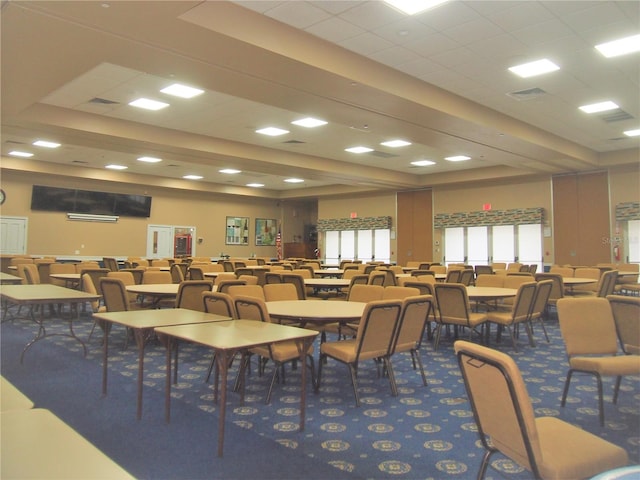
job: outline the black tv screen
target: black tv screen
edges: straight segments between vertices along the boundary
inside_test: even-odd
[[[143,195],[123,194],[62,188],[34,185],[32,191],[31,210],[56,211],[74,213],[126,216],[137,217],[150,217],[152,197]]]

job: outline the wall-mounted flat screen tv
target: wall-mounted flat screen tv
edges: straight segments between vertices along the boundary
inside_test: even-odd
[[[32,190],[31,209],[45,211],[57,211],[69,213],[75,213],[143,217],[150,217],[151,203],[152,197],[144,195],[119,194],[104,192],[82,190],[34,185]]]

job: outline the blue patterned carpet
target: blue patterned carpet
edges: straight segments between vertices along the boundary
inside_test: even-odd
[[[260,378],[255,363],[248,379],[245,405],[240,405],[238,396],[230,393],[227,411],[227,435],[224,459],[215,458],[217,418],[217,406],[213,404],[213,386],[204,383],[211,352],[193,345],[180,345],[179,384],[173,388],[172,423],[164,424],[165,351],[154,341],[146,349],[143,418],[138,423],[135,418],[137,353],[133,345],[122,351],[124,331],[115,327],[111,337],[109,392],[105,398],[100,395],[101,367],[101,331],[87,343],[88,355],[83,359],[80,343],[68,337],[52,337],[37,343],[26,353],[23,366],[19,362],[19,352],[37,329],[26,319],[2,324],[2,374],[32,398],[38,407],[51,409],[138,478],[159,479],[240,478],[281,478],[408,479],[475,478],[483,454],[452,347],[452,338],[443,337],[438,353],[428,341],[421,352],[430,385],[423,387],[419,373],[413,369],[408,355],[393,360],[400,396],[392,397],[387,378],[378,378],[373,361],[360,366],[359,376],[362,407],[356,408],[347,367],[330,360],[324,368],[320,393],[316,396],[309,385],[305,432],[298,432],[299,370],[287,369],[287,384],[275,384],[271,406],[264,403],[271,371]],[[589,376],[574,376],[566,408],[559,405],[567,369],[564,349],[556,321],[550,320],[547,328],[552,340],[547,345],[539,328],[536,332],[538,347],[530,347],[522,336],[518,353],[514,354],[509,341],[494,346],[512,355],[522,371],[537,415],[557,416],[627,449],[631,463],[640,463],[640,377],[624,378],[617,405],[612,405],[613,379],[605,379],[605,427],[598,423],[596,382]],[[494,456],[486,479],[531,479],[528,472],[499,454]],[[85,316],[74,324],[79,337],[86,341],[93,321]],[[48,332],[64,332],[67,325],[58,321],[47,321]]]

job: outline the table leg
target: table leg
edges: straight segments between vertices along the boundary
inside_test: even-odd
[[[166,423],[170,423],[170,401],[171,387],[172,353],[173,337],[166,335],[166,373],[165,396],[165,417]]]
[[[306,412],[305,414],[306,406],[306,377],[307,373],[306,366],[306,360],[307,352],[313,341],[314,337],[298,340],[296,343],[300,357],[300,363],[302,367],[301,378],[300,414],[300,420],[299,425],[300,431],[304,431]]]
[[[108,343],[109,333],[110,329],[106,328],[104,329],[103,348],[103,358],[102,381],[102,394],[105,395],[107,394],[107,385],[108,363]]]
[[[220,396],[218,428],[218,447],[217,454],[219,458],[223,456],[226,407],[228,372],[229,364],[236,352],[232,350],[218,350],[216,353],[216,359],[217,369],[220,373]]]
[[[148,336],[154,329],[148,329],[134,328],[134,336],[138,350],[138,368],[137,391],[137,419],[140,420],[142,415],[142,394],[144,370],[144,350]]]

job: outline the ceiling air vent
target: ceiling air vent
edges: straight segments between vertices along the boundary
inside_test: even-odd
[[[88,101],[88,103],[107,105],[109,105],[118,104],[119,102],[101,98],[99,97],[95,97]]]
[[[615,109],[617,110],[610,111],[599,116],[604,122],[610,123],[625,120],[633,119],[634,117],[629,114],[621,109]]]
[[[529,89],[508,93],[507,95],[519,101],[523,101],[538,98],[547,94],[547,92],[539,88],[535,87]]]
[[[306,142],[295,140],[289,140],[282,143],[287,144],[302,144],[306,143]]]
[[[377,157],[386,158],[391,158],[396,157],[399,155],[390,154],[385,152],[377,151],[373,150],[375,151],[369,152],[369,155],[372,155]]]

